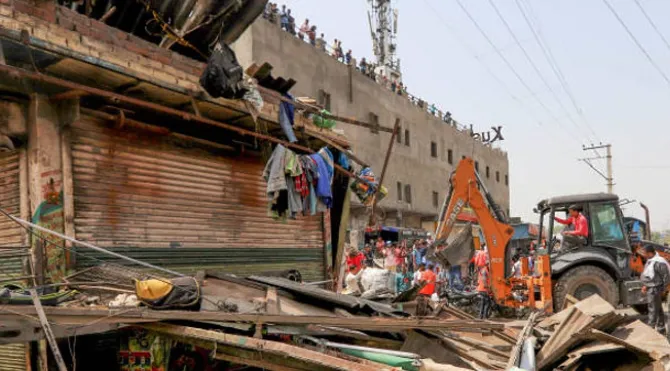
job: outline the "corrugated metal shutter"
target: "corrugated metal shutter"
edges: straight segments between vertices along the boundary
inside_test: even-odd
[[[20,177],[19,170],[20,164],[18,151],[12,151],[10,152],[0,152],[0,205],[4,210],[13,215],[20,216]],[[22,245],[22,236],[23,229],[16,223],[4,216],[0,216],[0,247],[18,247]]]
[[[28,249],[20,248],[23,244],[23,236],[24,230],[17,224],[4,216],[0,216],[0,281],[5,284],[18,277],[17,281],[21,281],[20,277],[25,276],[24,265],[28,255]],[[18,150],[8,152],[0,152],[0,207],[12,215],[20,216],[20,164]],[[19,343],[0,346],[0,371],[26,371],[26,344]]]
[[[268,217],[264,182],[262,178],[263,165],[258,158],[245,158],[217,155],[190,142],[178,141],[172,137],[153,133],[112,129],[94,119],[86,119],[74,124],[72,132],[72,149],[75,203],[75,230],[77,238],[108,248],[115,248],[161,265],[188,271],[207,268],[223,269],[232,273],[255,273],[271,270],[298,269],[307,277],[323,279],[323,216],[302,217],[286,222],[275,221]],[[79,256],[77,265],[84,266],[91,262]]]
[[[0,346],[0,371],[26,371],[26,345],[22,343],[19,344],[12,344],[4,345]]]

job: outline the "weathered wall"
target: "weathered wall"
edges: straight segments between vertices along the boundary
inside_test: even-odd
[[[444,197],[448,175],[463,155],[472,156],[479,164],[480,172],[488,188],[496,200],[506,211],[509,207],[509,189],[504,180],[508,173],[508,159],[506,153],[473,141],[468,132],[462,132],[425,112],[404,97],[396,95],[355,70],[344,65],[326,54],[288,34],[263,19],[258,19],[233,47],[244,67],[253,62],[261,63],[268,62],[273,65],[275,74],[293,78],[298,81],[292,92],[295,96],[310,96],[318,99],[321,90],[331,95],[331,109],[334,113],[369,122],[371,112],[378,116],[380,125],[392,127],[398,119],[402,129],[401,143],[396,143],[387,172],[385,183],[389,190],[389,195],[380,205],[386,208],[399,208],[404,211],[403,222],[404,226],[421,227],[421,221],[413,220],[407,216],[412,213],[423,215],[426,220],[437,214]],[[365,128],[339,123],[338,128],[343,129],[350,140],[357,155],[369,162],[375,171],[380,172],[390,137],[388,133],[373,133]],[[398,202],[397,182],[412,185],[412,203]],[[436,141],[438,148],[437,158],[431,157],[431,141]],[[438,207],[433,204],[433,192],[439,192]],[[453,152],[453,164],[447,163],[448,150]],[[395,212],[387,212],[387,220],[396,220]],[[409,145],[405,145],[405,130],[409,130],[410,136]],[[490,175],[487,180],[485,171],[488,165]],[[496,171],[500,176],[496,182]]]

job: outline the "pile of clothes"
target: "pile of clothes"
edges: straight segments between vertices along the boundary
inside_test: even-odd
[[[267,185],[267,194],[269,202],[271,217],[278,219],[283,218],[295,219],[298,214],[313,215],[331,208],[333,200],[332,191],[332,186],[334,171],[334,162],[333,155],[329,149],[324,147],[316,153],[311,155],[299,155],[279,143],[274,150],[265,168],[263,175]]]
[[[365,206],[371,206],[375,196],[379,187],[379,183],[371,169],[369,167],[365,167],[358,172],[358,177],[351,184],[351,189]],[[378,202],[382,200],[388,193],[386,187],[382,186],[378,198],[379,196]]]

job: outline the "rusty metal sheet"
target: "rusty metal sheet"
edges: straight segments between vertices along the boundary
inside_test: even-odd
[[[0,152],[0,204],[4,210],[13,215],[20,215],[20,177],[19,173],[20,163],[18,151],[11,151],[7,152]],[[3,215],[0,219],[0,247],[18,247],[22,245],[23,233],[23,229],[17,224],[5,217]]]
[[[26,371],[26,344],[22,343],[13,344],[0,345],[0,370],[7,371]]]
[[[265,183],[262,178],[263,164],[259,158],[235,155],[181,138],[177,139],[162,132],[113,128],[108,124],[87,115],[73,125],[72,146],[75,216],[74,221],[76,238],[104,247],[113,248],[166,249],[170,248],[197,249],[208,249],[199,263],[206,269],[209,262],[221,262],[229,257],[239,257],[254,266],[253,254],[246,253],[254,249],[265,249],[268,257],[294,251],[305,250],[307,256],[314,256],[310,251],[318,251],[321,261],[324,247],[322,215],[309,216],[283,222],[274,220],[268,216]],[[315,279],[323,278],[323,262],[312,259],[302,268],[311,270],[305,276]],[[264,262],[263,270],[297,268],[305,260],[298,257],[292,266],[284,259],[278,259],[274,268],[271,262]],[[180,253],[162,253],[161,264],[179,264]]]

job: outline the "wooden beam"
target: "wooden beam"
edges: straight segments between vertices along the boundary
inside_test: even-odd
[[[296,366],[307,363],[314,366],[307,368],[297,368],[304,370],[354,370],[363,371],[392,370],[392,367],[380,364],[374,366],[361,364],[289,344],[243,336],[218,332],[183,326],[161,323],[141,325],[144,329],[179,338],[192,338],[259,352],[282,356],[289,358],[287,365],[293,365],[297,361]]]
[[[228,313],[221,312],[158,311],[145,308],[118,310],[82,308],[45,307],[45,312],[55,322],[65,325],[78,325],[88,323],[95,319],[99,323],[143,323],[170,320],[212,321],[223,322],[236,322],[301,325],[316,325],[333,326],[361,330],[400,331],[410,329],[443,330],[473,331],[502,330],[505,324],[479,320],[443,320],[435,318],[401,318],[367,317],[360,316],[348,318],[319,316],[302,316]],[[15,306],[10,314],[0,311],[0,324],[4,320],[10,320],[22,315],[36,315],[36,309],[30,306]]]
[[[29,290],[31,297],[42,327],[46,338],[51,349],[55,360],[58,367],[59,371],[67,371],[66,365],[58,347],[56,340],[46,316],[44,311],[39,297],[35,289],[34,288]]]
[[[297,371],[302,370],[297,368],[287,367],[269,362],[264,360],[256,360],[248,358],[243,358],[225,354],[221,353],[216,353],[214,358],[220,360],[231,362],[237,364],[250,366],[262,369],[265,369],[273,371]]]
[[[64,92],[56,94],[49,97],[50,100],[55,102],[63,100],[76,99],[89,94],[87,92],[75,89]]]
[[[105,23],[115,12],[117,8],[115,7],[117,6],[112,6],[111,8],[107,10],[99,20],[100,22]]]
[[[276,288],[272,287],[268,287],[266,290],[266,313],[270,315],[279,315],[280,313],[279,303],[277,297],[277,292]]]
[[[370,167],[367,163],[352,153],[348,151],[343,147],[337,144],[333,141],[329,139],[325,136],[318,133],[312,131],[308,135],[320,140],[331,146],[335,148],[344,154],[348,157],[364,167]]]
[[[400,127],[396,121],[395,127],[394,125],[392,136],[391,136],[381,173],[376,194],[374,196],[370,213],[370,216],[368,225],[371,227],[376,225],[376,221],[375,210],[381,190],[385,176],[386,171],[388,164],[392,151],[393,146],[396,140],[396,136],[399,135]]]

